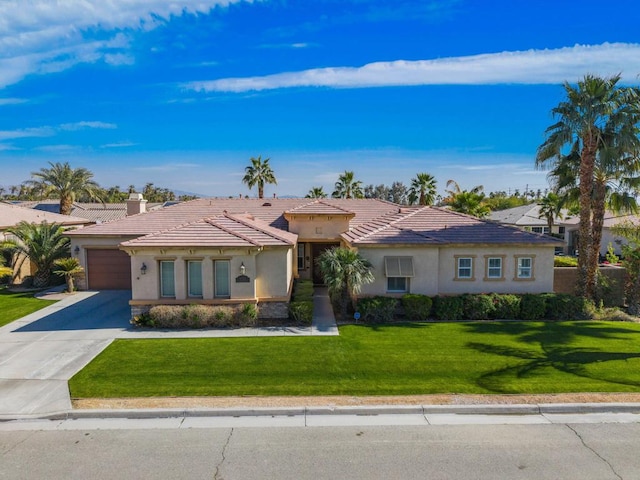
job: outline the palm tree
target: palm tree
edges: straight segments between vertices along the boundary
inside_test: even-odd
[[[484,203],[484,193],[475,193],[472,191],[463,190],[448,201],[448,204],[453,211],[462,213],[480,218],[486,218],[491,212],[490,208]]]
[[[413,200],[409,202],[412,204],[417,200],[419,205],[433,205],[437,194],[436,185],[436,179],[432,175],[425,173],[418,173],[415,178],[411,182],[411,186],[409,192],[409,198]]]
[[[357,252],[348,248],[334,247],[323,252],[316,260],[324,281],[327,285],[330,296],[340,305],[340,311],[342,318],[346,318],[348,305],[351,298],[359,293],[364,284],[372,283],[374,280],[371,263],[365,259]]]
[[[21,265],[27,258],[36,268],[33,283],[34,287],[39,288],[47,286],[50,280],[52,269],[56,260],[70,256],[69,239],[63,236],[63,228],[60,224],[44,222],[40,224],[34,224],[23,221],[14,227],[7,229],[8,233],[14,236],[16,240],[6,240],[2,246],[9,249],[13,254],[14,264]]]
[[[315,187],[311,188],[305,198],[326,198],[327,194],[324,192],[323,187],[319,186],[321,187]]]
[[[544,218],[547,222],[549,234],[552,234],[552,229],[556,218],[561,219],[562,217],[561,211],[562,209],[562,200],[556,193],[550,192],[538,202],[539,210],[539,218]]]
[[[353,171],[345,171],[344,173],[339,175],[338,180],[334,186],[335,189],[331,197],[338,198],[344,198],[348,199],[355,198],[363,198],[364,194],[362,188],[362,182],[355,180],[355,175]]]
[[[277,185],[277,182],[274,173],[269,164],[269,158],[262,160],[260,155],[256,158],[250,158],[251,164],[245,168],[245,175],[243,178],[242,182],[248,185],[249,189],[250,189],[257,185],[258,187],[258,196],[260,199],[264,198],[264,187],[265,183]]]
[[[65,258],[61,258],[54,261],[54,268],[53,273],[60,276],[64,277],[67,285],[67,292],[71,294],[74,290],[74,278],[84,273],[84,269],[76,258],[67,257]]]
[[[599,245],[598,235],[594,236],[595,231],[600,231],[604,215],[605,197],[601,177],[600,186],[596,185],[597,170],[608,171],[613,164],[618,164],[613,170],[620,172],[627,171],[623,158],[638,157],[638,124],[640,117],[638,100],[640,92],[637,88],[617,86],[621,75],[605,78],[587,75],[575,87],[565,82],[564,86],[567,98],[551,111],[558,121],[546,129],[547,140],[537,149],[536,166],[542,168],[549,166],[556,167],[569,161],[577,163],[567,171],[574,171],[577,182],[580,221],[579,226],[578,264],[579,278],[578,287],[579,293],[587,298],[594,298],[595,292]],[[569,145],[571,152],[567,155],[563,154],[563,149]],[[599,156],[601,162],[598,167]]]

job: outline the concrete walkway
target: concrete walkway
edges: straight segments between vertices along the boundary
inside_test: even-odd
[[[71,295],[54,292],[40,297],[60,301],[0,328],[0,419],[28,415],[38,415],[69,411],[71,407],[68,385],[68,380],[85,366],[116,338],[184,338],[313,335],[337,335],[338,331],[326,290],[322,290],[314,296],[314,313],[312,327],[279,327],[166,331],[134,328],[130,324],[129,291],[78,292]]]

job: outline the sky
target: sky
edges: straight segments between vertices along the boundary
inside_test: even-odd
[[[606,4],[595,0],[126,0],[3,0],[0,4],[0,186],[8,188],[31,178],[31,173],[61,161],[89,169],[102,187],[155,186],[206,196],[258,195],[241,182],[250,157],[269,158],[278,183],[265,188],[265,196],[304,196],[315,186],[330,194],[339,175],[349,169],[365,185],[409,183],[417,173],[427,172],[437,178],[440,193],[451,178],[466,190],[482,184],[486,192],[548,189],[547,172],[535,169],[535,152],[545,137],[545,129],[555,122],[550,110],[564,99],[563,82],[574,83],[587,74],[607,76],[621,74],[623,83],[637,85],[640,77],[640,4],[635,0],[620,0]]]

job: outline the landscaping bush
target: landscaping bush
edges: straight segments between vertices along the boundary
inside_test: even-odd
[[[494,306],[493,319],[504,319],[511,320],[520,318],[521,302],[521,297],[513,294],[491,294],[491,299]]]
[[[306,325],[311,325],[312,321],[313,313],[313,301],[295,301],[289,303],[289,315],[296,323]]]
[[[492,318],[495,311],[495,307],[492,299],[489,295],[483,294],[467,294],[462,296],[464,318],[470,320],[483,320]]]
[[[425,295],[413,294],[406,294],[401,299],[401,301],[406,317],[411,320],[416,321],[422,321],[427,319],[431,316],[431,312],[433,301],[431,298]]]
[[[357,308],[361,315],[360,319],[366,323],[384,323],[392,321],[394,318],[396,309],[398,305],[398,301],[396,298],[380,296],[376,296],[374,297],[366,297],[358,300]]]
[[[595,308],[594,304],[590,301],[582,297],[566,294],[544,294],[546,307],[545,312],[545,318],[555,320],[572,320],[587,319],[591,318]]]
[[[544,296],[532,294],[523,294],[521,300],[520,319],[527,320],[538,320],[544,318],[546,311],[546,301]]]
[[[449,321],[454,320],[459,320],[463,319],[464,310],[463,307],[463,300],[461,296],[438,297],[440,296],[434,298],[434,311],[435,317],[439,320]]]
[[[562,256],[555,256],[554,259],[554,266],[557,267],[577,267],[578,262],[576,257]]]
[[[239,306],[185,305],[160,305],[152,307],[148,313],[133,318],[132,323],[143,327],[185,329],[242,327],[256,325],[258,314],[257,306],[253,304],[244,304]]]

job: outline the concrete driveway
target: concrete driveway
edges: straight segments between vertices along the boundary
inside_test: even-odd
[[[117,337],[129,329],[130,309],[128,303],[131,291],[103,291],[99,292],[77,292],[50,306],[0,328],[0,418],[20,415],[43,414],[69,410],[71,406],[67,381],[87,364]]]

